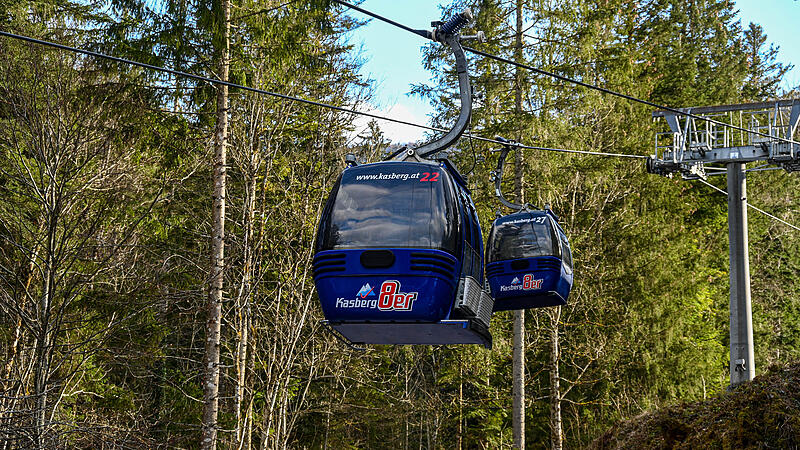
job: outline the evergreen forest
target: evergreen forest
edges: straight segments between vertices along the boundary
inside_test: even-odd
[[[223,85],[0,36],[0,450],[31,448],[421,448],[585,448],[617,423],[666,406],[709,399],[725,392],[729,382],[729,291],[727,197],[700,182],[649,175],[642,160],[521,149],[509,160],[507,198],[552,207],[571,242],[576,280],[567,306],[524,312],[524,441],[515,445],[512,420],[513,311],[492,316],[493,346],[368,346],[365,352],[349,349],[325,330],[311,271],[318,217],[348,155],[375,162],[402,143],[387,140],[377,119],[356,130],[351,109],[366,110],[379,85],[358,71],[366,58],[350,35],[368,19],[329,0],[0,0],[0,30],[230,83]],[[800,90],[781,87],[790,65],[782,61],[761,26],[741,19],[733,0],[456,0],[442,7],[442,19],[469,6],[486,41],[467,45],[534,67],[670,107],[718,105],[800,97]],[[665,125],[652,119],[653,108],[468,53],[475,98],[470,130],[481,137],[502,136],[535,146],[635,155],[652,155],[654,137]],[[749,218],[750,263],[757,375],[800,360],[800,234],[787,225],[751,210]],[[454,60],[440,43],[425,43],[418,62],[430,71],[430,81],[408,89],[433,104],[435,114],[416,121],[447,130],[459,112]],[[470,186],[485,238],[499,208],[489,176],[497,162],[496,145],[463,136],[449,154]],[[800,197],[796,174],[767,170],[748,175],[748,201],[790,224],[800,225]],[[340,106],[340,111],[262,94],[237,85]],[[708,182],[725,190],[725,177],[710,177]],[[425,28],[433,18],[423,17],[411,27]]]

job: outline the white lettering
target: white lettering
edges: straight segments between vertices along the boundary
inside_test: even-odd
[[[410,179],[418,179],[420,175],[419,173],[381,173],[376,174],[372,174],[356,175],[355,178],[356,181],[388,180],[401,180],[406,181]]]
[[[377,299],[363,299],[359,298],[353,299],[346,299],[341,297],[336,299],[336,308],[348,309],[357,308],[377,308]]]

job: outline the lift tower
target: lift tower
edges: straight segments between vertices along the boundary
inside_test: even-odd
[[[800,114],[800,99],[682,109],[683,115],[673,111],[655,111],[652,115],[655,120],[664,118],[670,131],[656,133],[655,154],[647,160],[647,172],[669,177],[677,173],[684,179],[706,179],[708,175],[727,174],[730,275],[730,386],[734,387],[753,378],[755,373],[749,268],[746,181],[746,173],[751,170],[765,170],[766,165],[792,172],[800,170],[800,144],[796,139]],[[761,162],[761,166],[748,170],[746,163]]]

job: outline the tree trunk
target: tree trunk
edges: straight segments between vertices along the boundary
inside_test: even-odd
[[[524,310],[518,310],[514,312],[513,335],[513,379],[512,383],[513,397],[513,444],[515,449],[525,449],[525,375],[524,370],[525,344]],[[516,7],[515,60],[523,63],[522,46],[523,21],[522,12],[523,0],[517,0]],[[521,152],[517,151],[515,156],[514,189],[518,203],[524,203],[523,186],[523,160]],[[523,75],[520,68],[516,68],[515,76],[515,112],[518,119],[522,112],[522,79]],[[516,140],[521,140],[521,131],[518,125]]]
[[[223,293],[224,270],[225,266],[224,258],[226,173],[226,150],[228,126],[228,87],[223,85],[217,87],[217,99],[216,124],[214,145],[213,208],[211,269],[207,316],[205,357],[204,362],[203,404],[201,449],[215,449],[217,442],[217,428],[219,385],[220,339]],[[222,46],[219,59],[219,78],[224,81],[228,81],[229,62],[230,0],[222,0],[221,6],[223,15],[222,32]]]
[[[254,334],[248,331],[249,346],[249,350],[247,354],[246,365],[246,370],[245,384],[251,388],[245,391],[246,398],[245,429],[243,440],[243,448],[249,450],[252,446],[253,423],[254,419],[253,412],[253,403],[255,398],[253,394],[254,384],[254,372],[255,362],[254,351],[256,347]],[[248,326],[251,331],[253,331],[252,322],[252,315],[249,315]]]
[[[524,343],[525,339],[524,318],[524,310],[514,310],[513,339],[513,432],[513,444],[515,449],[525,449],[525,389],[524,358],[525,354]]]
[[[9,356],[0,381],[0,391],[4,392],[4,398],[0,399],[0,423],[11,423],[14,419],[13,411],[20,409],[17,405],[21,393],[24,389],[25,382],[22,374],[25,370],[25,348],[22,316],[18,314],[15,322],[13,339]],[[38,256],[38,250],[34,248],[28,269],[28,273],[23,292],[30,292],[30,288],[34,279],[35,261]],[[10,440],[2,439],[2,445],[0,449],[5,450],[12,448]],[[43,222],[37,234],[41,234],[44,224]],[[11,433],[0,433],[0,436],[6,436]],[[25,300],[19,299],[21,305]],[[18,373],[20,378],[15,379]]]
[[[249,331],[251,324],[250,308],[252,274],[253,270],[253,226],[255,202],[256,177],[255,168],[253,162],[254,156],[251,152],[249,168],[250,173],[246,195],[245,208],[245,223],[243,251],[244,255],[244,264],[241,284],[237,299],[236,311],[237,317],[237,329],[236,365],[237,379],[235,395],[236,439],[237,449],[247,448],[246,443],[247,412],[243,411],[248,403],[247,398],[247,361],[249,349]]]
[[[459,392],[458,415],[457,448],[458,450],[462,450],[463,432],[463,387],[463,372],[462,355],[463,351],[459,350],[458,356],[459,372]]]
[[[561,396],[559,366],[560,351],[559,346],[559,324],[561,312],[561,306],[549,309],[548,314],[551,322],[550,333],[551,350],[550,359],[550,412],[551,448],[554,450],[561,450],[563,446],[563,440],[561,410]]]
[[[46,199],[49,209],[47,227],[46,259],[44,267],[43,287],[38,311],[40,327],[36,336],[34,374],[34,391],[35,397],[34,422],[34,442],[37,448],[46,447],[45,441],[48,422],[47,414],[50,370],[51,338],[52,329],[51,316],[51,310],[55,288],[54,284],[56,265],[58,209],[58,203],[56,199],[55,187],[51,185],[46,188]]]

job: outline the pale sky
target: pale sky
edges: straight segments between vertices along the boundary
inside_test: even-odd
[[[429,82],[430,73],[423,69],[421,49],[427,40],[377,20],[371,22],[353,33],[352,42],[361,47],[362,55],[367,61],[360,73],[377,81],[374,104],[371,112],[416,123],[428,124],[432,109],[426,101],[406,95],[410,90],[411,84]],[[800,23],[800,0],[735,0],[742,26],[745,30],[750,22],[759,23],[764,29],[769,41],[780,47],[779,62],[800,64],[800,49],[797,45],[797,28]],[[360,5],[364,8],[410,26],[421,29],[429,29],[430,21],[440,19],[440,2],[420,0],[366,0]],[[380,122],[381,128],[387,137],[396,143],[415,141],[424,136],[424,130],[388,122]],[[782,87],[789,89],[800,85],[800,69],[796,68],[786,75]],[[356,120],[357,133],[364,128],[369,119]],[[353,11],[352,16],[364,19],[360,13]]]

